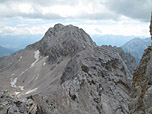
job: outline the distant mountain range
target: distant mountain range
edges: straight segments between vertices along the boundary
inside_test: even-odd
[[[126,52],[130,53],[131,55],[135,57],[137,63],[139,63],[144,51],[147,47],[151,45],[151,43],[150,38],[134,38],[133,36],[129,36],[113,35],[92,35],[92,38],[94,42],[97,42],[95,43],[99,46],[104,45],[110,45],[120,47]]]
[[[11,35],[7,35],[3,36],[0,36],[0,58],[4,56],[8,56],[17,51],[23,49],[28,45],[37,42],[35,41],[39,41],[42,37],[41,35],[13,35],[15,36]]]
[[[136,39],[133,39],[126,43],[122,46],[120,47],[126,52],[131,53],[131,55],[135,57],[137,63],[139,63],[144,51],[147,47],[151,45],[151,41],[150,38],[142,39],[138,38],[134,38]]]
[[[10,49],[5,48],[1,46],[0,47],[0,58],[3,56],[7,56],[11,55],[14,51]]]
[[[27,45],[37,42],[35,41],[39,41],[42,37],[42,35],[7,35],[3,36],[0,36],[0,46],[14,50],[17,50],[15,51],[22,49],[24,49]]]
[[[93,35],[91,36],[94,42],[97,42],[95,43],[99,46],[104,45],[110,45],[119,47],[123,45],[129,41],[135,38],[134,36],[129,36],[115,35]]]

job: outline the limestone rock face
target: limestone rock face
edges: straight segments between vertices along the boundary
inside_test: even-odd
[[[130,112],[132,114],[152,114],[152,98],[151,100],[152,92],[152,47],[148,47],[144,52],[144,53],[139,65],[135,71],[134,70],[133,77],[132,90],[131,97],[131,99],[132,97],[131,102],[129,106]]]
[[[19,99],[15,96],[10,94],[6,91],[2,90],[0,90],[0,114],[36,114],[37,110],[37,107],[33,100],[29,98]]]
[[[106,48],[110,50],[111,50],[116,53],[118,53],[121,57],[123,61],[124,61],[128,68],[131,74],[133,74],[133,72],[137,66],[137,64],[135,59],[130,53],[124,52],[122,48],[119,48],[115,46],[114,47],[110,46],[105,46],[107,45],[103,46],[101,46]]]
[[[150,27],[150,32],[149,30],[151,37],[151,41],[152,39],[152,12],[151,14],[151,18],[150,25],[149,29]]]
[[[8,57],[6,57],[0,60],[0,85],[3,89],[7,89],[9,93],[15,96],[20,99],[26,99],[26,103],[30,105],[30,107],[26,107],[28,112],[32,114],[99,114],[129,114],[128,105],[130,98],[131,83],[132,77],[131,73],[132,71],[134,60],[131,56],[125,53],[121,49],[114,47],[106,46],[98,47],[91,39],[83,30],[71,25],[66,26],[58,24],[48,30],[43,38],[38,42],[27,47],[27,48]],[[127,63],[133,63],[130,65]]]
[[[43,107],[43,112],[49,113],[66,114],[128,114],[128,110],[129,96],[131,81],[130,82],[131,76],[129,71],[127,68],[119,55],[103,47],[98,47],[96,48],[82,51],[76,54],[69,62],[65,68],[65,70],[62,75],[60,79],[60,84],[59,89],[44,98],[40,95],[36,97],[38,99],[40,108],[41,107]],[[51,107],[48,105],[52,103]],[[51,101],[46,101],[49,99]]]
[[[91,39],[89,35],[85,33],[86,32],[81,29],[79,29],[79,28],[72,25],[69,25],[65,26],[61,24],[56,24],[53,28],[49,28],[49,29],[44,36],[41,41],[37,42],[38,43],[31,45],[39,49],[42,55],[47,56],[45,55],[49,55],[49,61],[51,62],[55,62],[59,61],[64,57],[68,55],[71,56],[75,55],[78,52],[88,48],[92,48],[96,46],[96,45]]]

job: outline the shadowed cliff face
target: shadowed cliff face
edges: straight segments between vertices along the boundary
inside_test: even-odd
[[[151,14],[151,18],[150,27],[150,32],[149,30],[151,37],[151,41],[152,39],[152,12]]]
[[[143,56],[138,67],[137,68],[134,72],[133,74],[133,78],[131,98],[132,98],[131,102],[129,106],[130,112],[132,114],[151,114],[152,112],[152,96],[151,98],[152,94],[152,47],[148,47],[144,52]]]
[[[48,30],[43,38],[38,42],[29,46],[23,50],[12,55],[4,58],[0,60],[0,85],[3,89],[7,89],[9,93],[20,99],[26,98],[27,99],[20,104],[25,103],[30,99],[32,103],[32,107],[25,110],[31,112],[31,114],[129,114],[128,105],[130,98],[131,81],[132,77],[131,72],[127,63],[134,63],[134,62],[131,56],[125,53],[123,57],[122,53],[123,53],[121,49],[115,47],[105,46],[100,47],[96,46],[89,36],[83,30],[71,25],[66,26],[58,24]],[[15,113],[15,110],[11,111]]]

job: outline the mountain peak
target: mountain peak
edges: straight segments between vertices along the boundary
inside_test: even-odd
[[[84,30],[72,25],[69,25],[65,26],[61,24],[56,24],[52,29],[52,27],[48,29],[48,30],[45,34],[43,38],[38,42],[30,46],[31,48],[31,46],[37,49],[39,49],[42,55],[47,56],[49,55],[49,60],[51,61],[55,61],[60,58],[67,56],[72,56],[76,54],[77,52],[90,48],[96,47],[96,45],[92,40],[90,37]]]
[[[60,23],[56,24],[55,23],[54,28],[59,28],[64,27],[64,25]]]

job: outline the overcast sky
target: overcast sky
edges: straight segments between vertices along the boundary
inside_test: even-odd
[[[66,25],[68,24],[72,24],[84,29],[87,33],[91,35],[98,34],[102,35],[109,34],[115,35],[136,36],[140,36],[149,37],[149,26],[150,16],[152,9],[152,0],[0,0],[0,35],[17,35],[40,34],[44,34],[48,28],[53,26],[57,23],[61,23]]]

